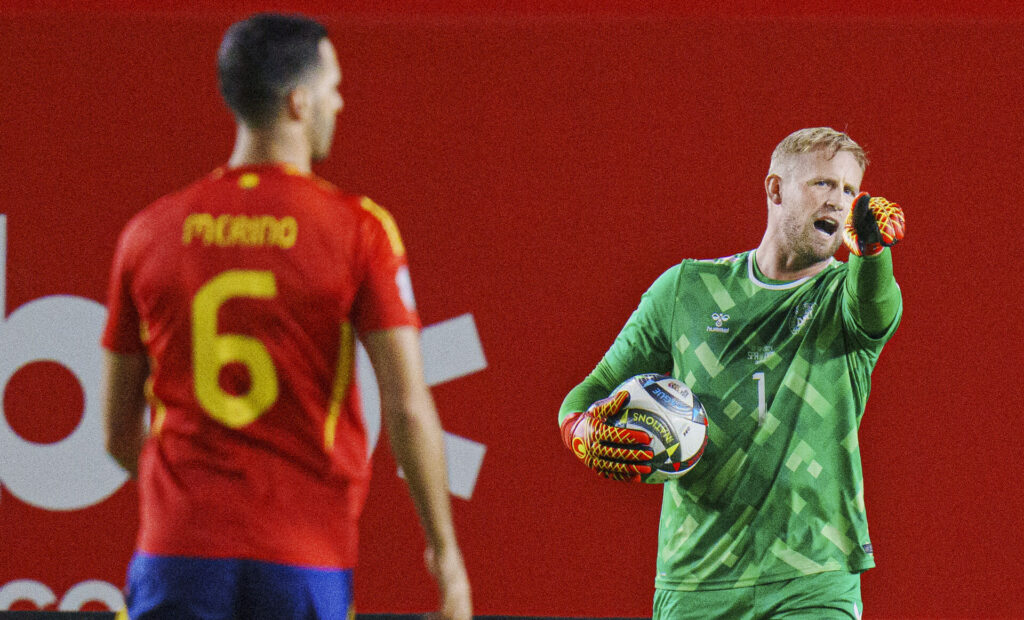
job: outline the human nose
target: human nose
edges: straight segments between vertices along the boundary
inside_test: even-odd
[[[826,206],[827,206],[834,210],[841,210],[846,207],[844,192],[840,187],[831,187],[826,196]]]

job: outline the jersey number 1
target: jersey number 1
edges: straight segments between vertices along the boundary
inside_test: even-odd
[[[195,391],[199,403],[210,416],[231,428],[239,428],[252,422],[273,405],[278,397],[279,387],[275,368],[271,356],[261,341],[254,337],[237,334],[219,334],[217,327],[218,311],[223,304],[233,298],[271,299],[277,295],[276,280],[270,271],[230,270],[215,276],[198,290],[192,302],[192,357]],[[230,363],[240,363],[246,367],[250,378],[250,387],[247,393],[235,396],[222,389],[218,381],[221,368]]]
[[[765,422],[767,413],[765,379],[765,373],[761,371],[753,373],[752,377],[757,384],[758,408],[758,426],[763,426]]]

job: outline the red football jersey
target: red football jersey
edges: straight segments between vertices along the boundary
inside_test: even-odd
[[[118,353],[147,353],[151,372],[146,391],[152,414],[152,428],[139,462],[141,516],[138,548],[151,553],[208,557],[240,557],[297,565],[348,568],[356,564],[357,522],[367,491],[369,472],[366,437],[354,375],[355,333],[418,324],[402,241],[391,215],[368,199],[343,194],[328,183],[282,164],[217,170],[204,179],[149,206],[133,218],[120,237],[112,269],[104,347]]]

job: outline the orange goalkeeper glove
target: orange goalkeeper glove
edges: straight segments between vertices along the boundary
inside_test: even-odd
[[[899,205],[880,197],[872,197],[866,192],[862,192],[854,199],[852,209],[845,223],[843,239],[850,252],[858,256],[873,256],[881,252],[883,248],[894,245],[904,237],[905,225],[904,213]]]
[[[561,433],[564,444],[586,465],[602,476],[615,480],[639,482],[642,475],[652,471],[649,462],[653,457],[653,451],[650,446],[650,436],[642,431],[615,427],[606,422],[608,418],[618,412],[630,398],[628,392],[621,391],[609,397],[596,402],[584,412],[571,413],[561,424]]]

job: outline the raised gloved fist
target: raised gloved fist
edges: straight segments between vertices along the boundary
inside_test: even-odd
[[[653,451],[650,446],[650,436],[643,431],[618,428],[607,423],[607,419],[619,411],[629,399],[629,392],[621,391],[609,397],[596,402],[584,412],[577,412],[568,416],[560,426],[563,442],[582,462],[602,476],[615,480],[639,482],[642,475],[651,472],[649,462],[653,457]]]
[[[870,256],[878,254],[886,247],[894,245],[904,237],[905,225],[904,213],[899,205],[880,197],[872,197],[866,192],[862,192],[854,199],[852,209],[845,223],[843,239],[850,252],[858,256]]]

